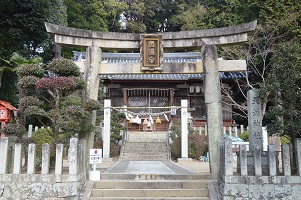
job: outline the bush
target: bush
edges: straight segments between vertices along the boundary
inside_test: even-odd
[[[249,140],[249,131],[245,130],[247,131],[245,131],[242,133],[241,134],[239,137],[240,138],[245,142],[248,142]]]
[[[60,76],[78,76],[80,75],[80,71],[78,66],[71,60],[63,58],[62,58],[53,59],[53,60],[47,64],[46,68],[52,72],[55,73]]]
[[[284,135],[280,136],[281,145],[282,144],[287,144],[291,143],[291,140],[289,136],[287,135]]]
[[[178,137],[174,139],[172,144],[170,148],[171,154],[172,159],[176,159],[181,157],[181,137]]]
[[[23,64],[25,65],[21,65],[17,70],[17,73],[22,77],[26,76],[30,76],[43,77],[44,75],[44,69],[40,66],[37,64]]]
[[[120,151],[119,146],[114,143],[115,142],[110,142],[110,157],[112,158],[120,156]],[[97,141],[94,144],[94,148],[101,149],[103,149],[103,142],[101,139]]]
[[[36,164],[39,165],[41,164],[42,158],[42,145],[46,143],[50,144],[50,147],[52,147],[53,141],[52,134],[52,130],[50,129],[40,129],[38,130],[33,132],[32,137],[34,140],[35,145],[36,143]],[[51,161],[53,161],[55,157],[55,148],[51,148],[50,151],[50,156]]]
[[[20,124],[10,123],[11,124],[7,124],[2,130],[1,128],[1,133],[3,133],[7,135],[10,135],[18,137],[18,139],[21,139],[23,135],[27,133],[25,128],[24,126]]]
[[[199,157],[205,155],[208,150],[207,136],[203,135],[195,134],[189,134],[188,138],[189,148],[188,153],[190,158],[197,159],[201,158]]]
[[[207,136],[203,135],[195,134],[189,134],[188,137],[188,154],[189,158],[198,159],[201,157],[199,156],[205,155],[208,150]],[[172,144],[171,147],[171,153],[172,159],[176,159],[181,157],[181,137],[178,137],[174,139]]]

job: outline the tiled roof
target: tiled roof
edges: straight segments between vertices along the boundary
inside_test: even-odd
[[[0,104],[4,106],[6,108],[10,110],[16,110],[18,109],[14,107],[8,102],[7,102],[0,100]]]
[[[203,74],[166,74],[160,73],[162,74],[114,74],[116,75],[104,74],[100,75],[100,79],[119,80],[167,80],[184,80],[199,79],[203,79]],[[164,53],[163,55],[164,59],[164,63],[180,63],[187,62],[185,63],[194,62],[201,62],[201,52],[178,52],[176,53]],[[102,63],[140,63],[140,53],[102,53]],[[238,72],[220,72],[220,78],[224,80],[229,79],[241,79],[244,77],[242,73]],[[80,52],[74,51],[73,54],[74,54],[73,61],[84,61],[86,58],[86,52]]]
[[[139,63],[140,61],[140,53],[104,53],[106,52],[102,53],[102,62],[105,63]],[[199,52],[182,52],[178,53],[164,53],[163,55],[164,63],[171,63],[190,62],[200,62],[201,60],[201,53]],[[74,54],[73,59],[75,61],[81,61],[86,59],[86,53],[84,52],[80,52],[74,51],[73,54]]]
[[[100,74],[100,79],[119,80],[168,80],[188,80],[199,79],[203,79],[203,74],[116,74],[112,75],[108,74],[102,74],[101,76]],[[225,73],[226,72],[221,72],[220,74],[220,78],[224,80],[229,79],[241,79],[244,77],[242,73],[233,72],[229,72]]]

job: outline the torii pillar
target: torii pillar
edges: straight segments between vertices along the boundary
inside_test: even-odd
[[[202,55],[204,70],[204,94],[206,107],[207,117],[208,139],[209,147],[208,145],[209,152],[210,166],[210,170],[213,178],[217,178],[219,166],[218,154],[218,150],[217,146],[219,140],[220,142],[223,138],[223,126],[222,111],[221,98],[220,77],[218,64],[217,57],[217,51],[216,46],[212,45],[205,45],[202,49]]]
[[[86,54],[87,54],[84,73],[84,78],[87,86],[85,91],[85,95],[86,99],[98,100],[98,93],[100,80],[98,72],[100,68],[101,58],[102,54],[102,50],[100,47],[91,45],[93,46],[86,47]],[[84,138],[81,139],[85,139],[87,143],[87,151],[88,151],[93,148],[95,132],[93,131],[81,136]],[[97,124],[96,123],[96,110],[92,111],[92,115],[90,123],[93,125]],[[86,168],[88,172],[90,169],[89,156],[86,156]]]

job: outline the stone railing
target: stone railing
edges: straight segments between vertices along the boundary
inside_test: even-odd
[[[86,178],[85,167],[84,163],[85,159],[84,153],[85,147],[85,141],[80,141],[76,138],[71,138],[68,153],[68,160],[63,160],[64,148],[63,144],[56,144],[55,165],[54,169],[50,169],[50,161],[51,153],[49,144],[42,144],[41,165],[36,167],[36,144],[28,144],[27,166],[22,166],[25,160],[22,145],[18,143],[15,144],[13,151],[12,160],[9,155],[9,149],[8,138],[0,138],[0,199],[46,199],[59,198],[78,199],[85,183]]]
[[[219,151],[220,158],[218,186],[219,199],[300,199],[301,193],[301,139],[297,139],[295,142],[295,152],[290,151],[289,145],[282,145],[281,152],[275,151],[274,145],[268,145],[268,151],[264,152],[259,145],[254,145],[253,151],[247,151],[246,145],[240,145],[237,155],[237,166],[233,163],[232,150],[232,140],[226,139],[219,144]],[[236,167],[238,171],[234,171]],[[296,159],[291,159],[295,156]]]

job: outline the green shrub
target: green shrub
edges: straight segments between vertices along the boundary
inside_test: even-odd
[[[208,150],[207,136],[203,135],[195,134],[190,134],[188,135],[188,139],[189,151],[188,149],[189,158],[198,159],[201,157],[199,156],[205,155]]]
[[[53,60],[47,64],[46,68],[52,72],[53,72],[60,76],[78,76],[80,75],[80,71],[78,66],[71,60],[63,58],[62,58],[53,59]]]
[[[207,136],[203,135],[195,134],[189,134],[188,137],[188,154],[189,158],[198,159],[200,158],[200,156],[204,155],[207,153],[208,149]],[[178,137],[174,139],[170,149],[171,153],[172,159],[176,159],[181,157],[181,137]]]
[[[181,136],[181,126],[179,125],[172,125],[170,129],[170,136],[171,140],[174,140],[172,141],[176,140],[176,138]]]
[[[112,158],[120,156],[120,151],[119,146],[115,144],[115,143],[111,141],[110,144],[110,157]],[[94,144],[94,148],[99,149],[103,149],[103,142],[101,139],[97,141]]]
[[[21,139],[24,134],[26,134],[26,130],[24,126],[20,124],[10,123],[8,124],[2,129],[1,128],[1,133],[5,133],[6,135],[10,135],[18,137],[19,141]]]
[[[39,165],[41,164],[42,158],[42,145],[46,143],[50,144],[50,147],[52,147],[53,141],[52,134],[52,130],[50,129],[40,129],[38,130],[33,132],[32,137],[36,146],[36,164]],[[55,157],[55,148],[51,148],[50,151],[50,160],[51,158],[52,162]]]
[[[249,131],[245,130],[247,131],[245,131],[242,133],[241,134],[239,137],[240,138],[245,142],[248,142],[249,140]]]
[[[181,137],[175,137],[177,138],[173,139],[173,142],[170,148],[171,154],[172,159],[176,159],[181,157]]]
[[[282,144],[287,144],[291,143],[291,140],[289,136],[287,135],[284,135],[280,136],[281,145]]]

